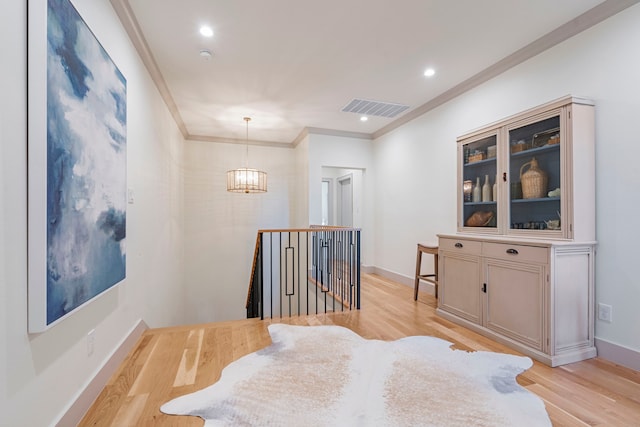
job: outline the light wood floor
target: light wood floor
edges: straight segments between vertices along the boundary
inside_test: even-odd
[[[519,354],[504,346],[438,317],[435,313],[435,298],[421,293],[418,303],[413,301],[413,289],[374,275],[362,275],[362,307],[361,311],[264,321],[250,320],[148,330],[112,378],[79,425],[88,426],[203,426],[201,418],[168,416],[161,413],[158,407],[172,398],[204,388],[218,380],[222,369],[234,360],[269,345],[270,339],[266,328],[268,324],[279,322],[306,325],[333,324],[350,328],[365,338],[391,340],[411,335],[431,335],[453,342],[456,348],[468,350],[483,350]],[[535,361],[533,367],[518,377],[518,382],[544,400],[547,410],[555,426],[640,426],[640,373],[597,358],[552,369]]]

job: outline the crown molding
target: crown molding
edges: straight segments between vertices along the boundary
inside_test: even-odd
[[[428,102],[408,112],[404,115],[373,133],[374,140],[392,131],[414,119],[425,114],[430,111],[518,65],[533,57],[605,20],[631,6],[639,2],[640,0],[607,0],[598,5],[504,58],[496,63],[434,98]]]
[[[292,141],[292,145],[294,148],[296,147],[309,135],[308,131],[307,127],[303,128],[296,138]]]
[[[331,129],[323,128],[309,127],[305,127],[291,143],[292,147],[296,147],[307,137],[312,134],[354,138],[370,140],[374,140],[372,134],[359,132],[343,131]]]
[[[188,131],[174,100],[146,41],[128,0],[109,0],[130,39],[151,77],[175,122],[184,138],[188,137]]]
[[[373,139],[372,134],[360,132],[344,131],[336,130],[332,129],[311,127],[306,127],[307,133],[309,134],[324,135],[353,138],[371,140]]]
[[[272,141],[254,140],[249,139],[229,138],[219,137],[204,135],[187,135],[184,140],[193,141],[234,144],[243,145],[248,144],[254,146],[266,146],[271,147],[293,149],[294,145],[290,143],[285,143]]]

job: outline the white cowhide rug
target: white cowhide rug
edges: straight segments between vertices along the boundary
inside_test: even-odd
[[[551,426],[550,420],[540,399],[517,384],[515,376],[532,366],[530,358],[487,352],[468,352],[450,349],[451,343],[434,337],[414,336],[391,342],[364,339],[349,329],[336,326],[296,326],[273,324],[268,327],[273,344],[262,350],[242,357],[225,368],[218,382],[200,391],[174,399],[161,407],[162,413],[199,416],[205,420],[205,426],[502,426]]]

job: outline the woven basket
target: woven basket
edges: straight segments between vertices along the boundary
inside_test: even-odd
[[[480,152],[480,153],[473,154],[469,156],[468,164],[469,163],[471,163],[479,161],[484,160],[486,159],[486,155],[484,152]]]
[[[520,172],[520,179],[522,186],[523,199],[540,198],[544,197],[547,191],[548,176],[542,169],[541,170],[535,157],[532,160],[522,165]],[[530,166],[528,170],[525,173],[523,170],[526,166]]]
[[[511,145],[511,154],[516,153],[528,150],[530,148],[529,144],[525,143],[521,144],[517,144]]]

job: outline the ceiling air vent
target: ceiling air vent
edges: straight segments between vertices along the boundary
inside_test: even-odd
[[[378,116],[390,118],[396,117],[399,114],[410,108],[409,106],[400,104],[365,100],[361,99],[353,99],[340,111],[347,112],[351,112],[364,115],[373,116]]]

